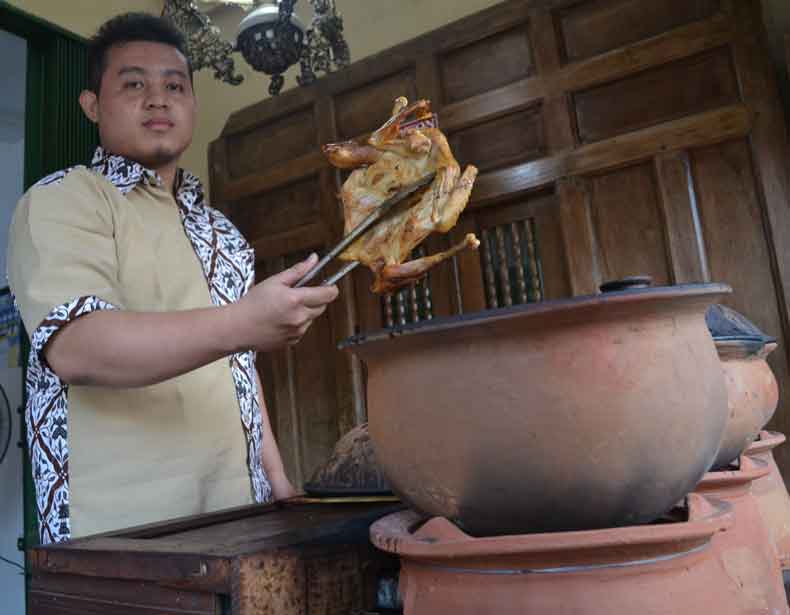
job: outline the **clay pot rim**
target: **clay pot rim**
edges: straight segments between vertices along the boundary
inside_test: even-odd
[[[454,526],[458,539],[434,540],[415,538],[411,529],[426,518],[412,510],[397,512],[376,521],[370,528],[370,540],[379,549],[403,556],[436,560],[534,554],[555,554],[571,550],[598,551],[624,550],[630,547],[676,543],[692,543],[691,551],[719,532],[731,528],[735,521],[732,504],[721,500],[693,493],[686,497],[693,512],[688,520],[674,523],[637,525],[606,529],[496,536],[476,538],[465,534]],[[440,523],[453,524],[444,518],[433,518]]]
[[[543,316],[572,313],[582,310],[603,309],[624,305],[658,304],[676,301],[695,303],[699,300],[707,306],[715,297],[729,294],[733,291],[729,285],[717,283],[708,283],[631,289],[600,294],[544,301],[488,310],[396,326],[391,328],[353,336],[341,341],[337,347],[342,350],[353,349],[370,343],[390,340],[396,337],[460,329],[482,324],[489,324],[519,318],[532,318],[539,319]]]
[[[768,475],[770,472],[770,467],[766,461],[743,454],[739,457],[740,467],[737,469],[708,471],[703,477],[695,490],[714,490],[722,488],[728,489],[747,485],[758,479]]]
[[[730,337],[718,338],[714,337],[714,344],[721,360],[733,360],[751,358],[749,357],[763,358],[771,353],[767,347],[775,342],[761,338],[753,337],[749,338],[743,337]]]
[[[766,430],[762,430],[755,441],[746,449],[743,454],[751,457],[752,456],[762,454],[772,450],[782,444],[786,441],[786,437],[783,433]]]

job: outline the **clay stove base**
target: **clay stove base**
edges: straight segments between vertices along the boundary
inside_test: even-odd
[[[747,594],[728,571],[713,536],[735,524],[730,504],[692,494],[689,498],[688,520],[604,530],[480,538],[469,537],[444,518],[433,518],[419,528],[420,517],[410,510],[380,519],[371,527],[371,539],[378,548],[401,556],[401,588],[405,615],[435,615],[442,612],[465,615],[522,615],[526,614],[579,615],[687,615],[694,613],[741,615],[748,613],[783,613],[763,609],[766,605],[761,596]]]
[[[779,615],[786,615],[789,611],[778,554],[762,516],[753,490],[758,481],[770,476],[769,463],[743,455],[740,460],[738,469],[709,472],[695,489],[695,493],[724,501],[731,505],[735,516],[735,524],[731,529],[713,538],[713,543],[728,576],[742,587],[740,598],[744,608],[743,613],[761,612]]]
[[[769,535],[776,547],[781,567],[787,572],[790,567],[790,496],[774,459],[773,450],[784,443],[786,439],[784,435],[776,432],[762,431],[758,439],[745,451],[745,455],[763,461],[768,464],[769,474],[754,481],[752,490],[763,520],[768,530]],[[790,583],[790,572],[786,576],[785,584]]]

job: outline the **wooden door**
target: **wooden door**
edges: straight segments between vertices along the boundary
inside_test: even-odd
[[[604,280],[648,273],[658,285],[719,280],[736,289],[727,302],[782,341],[771,359],[783,392],[788,391],[788,301],[790,294],[790,256],[785,124],[770,64],[757,0],[511,0],[365,60],[314,85],[253,106],[232,117],[212,150],[214,200],[227,203],[231,215],[251,237],[268,272],[307,249],[325,247],[338,238],[343,224],[334,194],[343,179],[326,165],[317,148],[327,141],[362,136],[381,123],[396,96],[430,98],[460,163],[474,163],[482,169],[469,205],[452,236],[474,231],[483,239],[480,252],[464,254],[434,270],[422,286],[382,300],[368,292],[369,274],[361,270],[343,284],[341,301],[291,359],[271,357],[264,374],[282,442],[300,440],[302,458],[310,446],[318,460],[331,439],[364,414],[363,373],[353,359],[332,349],[348,333],[414,320],[595,292]],[[790,432],[790,397],[784,394],[772,428]],[[431,253],[459,237],[435,236],[424,247]],[[777,451],[780,467],[790,475],[790,446]],[[318,432],[332,413],[332,431]]]

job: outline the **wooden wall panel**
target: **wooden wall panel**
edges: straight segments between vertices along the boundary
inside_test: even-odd
[[[574,101],[580,142],[588,143],[674,119],[698,113],[737,102],[739,98],[737,77],[734,72],[728,50],[723,48],[699,56],[662,66],[622,80],[600,86],[574,95]],[[678,84],[689,84],[679,88]]]
[[[468,164],[474,164],[482,171],[515,164],[543,157],[546,152],[546,143],[542,105],[533,105],[515,113],[496,118],[450,134],[448,140],[456,158],[463,168]]]
[[[372,131],[382,124],[382,115],[389,116],[394,100],[399,96],[405,96],[411,100],[416,99],[415,73],[411,68],[393,75],[373,81],[360,88],[344,92],[336,97],[334,106],[335,110],[335,121],[338,139],[350,139]]]
[[[262,168],[270,167],[282,162],[294,159],[314,149],[317,145],[316,133],[317,129],[312,108],[306,108],[265,123],[248,132],[240,133],[229,136],[227,144],[227,150],[229,158],[227,162],[231,177],[240,177],[257,171]]]
[[[278,351],[258,354],[258,368],[265,391],[265,399],[270,409],[270,419],[279,444],[287,473],[297,488],[310,477],[317,467],[327,460],[340,434],[337,414],[335,392],[335,370],[325,365],[325,357],[334,352],[333,326],[328,311],[316,320],[298,345]],[[308,252],[299,252],[258,264],[259,279],[276,274],[306,257]]]
[[[460,304],[458,313],[473,313],[486,309],[486,293],[481,259],[479,254],[467,250],[458,255],[454,260],[454,264],[457,268],[458,273],[464,271],[464,283],[459,285]],[[469,233],[480,234],[480,227],[474,215],[467,213],[462,215],[457,224],[450,234],[453,243],[459,243]]]
[[[317,468],[327,460],[336,442],[340,436],[336,412],[335,385],[335,371],[325,365],[325,357],[335,351],[329,314],[325,312],[310,328],[297,346],[293,347],[293,371],[292,376],[296,393],[297,412],[301,423],[299,427],[301,462],[303,470],[302,476],[306,481]]]
[[[458,300],[456,294],[456,286],[454,278],[455,273],[453,269],[457,261],[451,259],[442,263],[430,271],[426,280],[429,288],[430,295],[429,300],[431,304],[433,317],[437,318],[458,313]],[[420,248],[424,254],[433,254],[449,249],[451,245],[447,235],[434,234],[426,239]]]
[[[655,157],[656,177],[661,195],[661,205],[664,221],[666,238],[671,266],[672,280],[674,284],[701,282],[710,282],[710,277],[700,221],[696,190],[687,152],[671,152]]]
[[[552,194],[544,199],[540,207],[536,208],[534,216],[537,240],[539,262],[543,272],[544,294],[546,300],[565,298],[572,294],[569,281],[567,265],[563,248],[562,228],[559,213],[559,204],[556,196]]]
[[[557,182],[558,192],[560,225],[562,230],[563,245],[569,277],[571,295],[584,295],[595,294],[603,281],[598,260],[600,252],[598,248],[594,222],[592,217],[591,190],[589,181],[579,178],[566,178]]]
[[[497,33],[460,48],[445,53],[440,60],[440,73],[445,103],[451,103],[469,98],[477,94],[501,87],[529,76],[533,71],[533,57],[528,32],[527,24],[523,23],[502,32]]]
[[[239,201],[234,205],[234,220],[238,227],[248,240],[254,241],[265,235],[274,235],[311,224],[320,216],[319,200],[315,198],[318,191],[317,177],[311,177],[262,194],[258,194]]]
[[[784,39],[785,56],[786,64],[786,69],[789,78],[790,76],[790,34],[785,34]]]
[[[767,333],[781,339],[783,331],[777,288],[771,274],[772,268],[771,255],[765,237],[765,216],[757,191],[757,183],[749,147],[745,141],[737,141],[694,151],[691,156],[694,176],[699,189],[700,214],[712,280],[725,282],[733,287],[735,293],[724,302],[745,315]],[[776,351],[768,359],[779,380],[782,397],[786,404],[790,391],[790,383],[786,352]],[[772,422],[773,429],[790,434],[790,413],[779,411]],[[780,460],[780,467],[790,468],[790,454],[780,448],[774,452]]]
[[[582,60],[659,34],[683,25],[710,17],[719,9],[720,0],[604,0],[596,2],[580,2],[569,8],[558,12],[557,19],[563,45],[563,56],[566,61]]]
[[[591,209],[599,253],[600,276],[604,282],[636,275],[650,275],[656,285],[666,285],[670,280],[663,226],[652,164],[646,163],[592,178],[591,183]]]
[[[264,390],[264,396],[273,432],[276,438],[286,472],[295,485],[304,479],[300,449],[302,442],[299,431],[300,421],[295,392],[290,372],[293,365],[290,347],[279,352],[257,353],[257,367]],[[258,282],[285,269],[285,258],[279,257],[266,261],[257,261],[256,268]]]

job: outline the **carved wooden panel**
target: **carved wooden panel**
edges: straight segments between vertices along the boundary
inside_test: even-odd
[[[790,34],[785,34],[784,39],[784,43],[786,63],[787,73],[790,78]]]
[[[273,166],[284,161],[291,160],[312,150],[317,146],[316,129],[312,108],[300,110],[259,126],[250,131],[232,135],[228,137],[227,150],[229,155],[228,168],[232,177],[239,177],[255,172],[259,169]]]
[[[440,59],[440,71],[445,102],[450,103],[465,99],[480,93],[500,87],[524,78],[531,74],[533,70],[532,52],[526,24],[520,24],[510,29],[496,33],[463,47],[446,52]]]
[[[234,220],[238,227],[246,237],[257,238],[267,235],[275,235],[312,224],[320,217],[320,202],[314,197],[319,189],[317,177],[310,177],[289,185],[275,189],[263,194],[251,196],[237,202],[234,208]]]
[[[711,281],[699,215],[697,199],[697,191],[688,154],[684,152],[671,152],[655,157],[656,180],[661,194],[661,207],[664,221],[668,255],[671,269],[671,277],[674,284]]]
[[[563,56],[566,61],[578,61],[654,36],[680,26],[712,16],[719,9],[719,0],[607,0],[598,2],[581,2],[557,13],[558,28],[561,34]]]
[[[584,144],[667,121],[735,103],[739,97],[737,79],[731,64],[728,50],[723,48],[691,58],[658,67],[630,77],[575,94],[574,99],[579,138]]]
[[[413,70],[407,70],[372,82],[360,88],[345,92],[337,96],[335,100],[335,119],[337,127],[337,134],[340,139],[350,139],[372,131],[381,125],[381,109],[388,116],[394,101],[398,96],[405,96],[411,100],[416,97],[415,78]]]
[[[297,346],[259,356],[258,361],[267,398],[273,430],[276,434],[287,473],[299,483],[310,478],[315,469],[325,461],[327,454],[340,436],[337,418],[337,406],[335,398],[334,370],[325,365],[325,357],[333,352],[331,313],[327,312],[316,321]],[[276,274],[306,257],[307,252],[299,252],[265,262],[258,262],[259,278],[263,278]]]
[[[670,277],[664,238],[664,229],[652,165],[648,163],[638,165],[595,177],[591,181],[591,202],[593,225],[599,251],[598,260],[603,280],[621,279],[629,276],[646,274],[652,277],[655,284],[664,285],[670,282]]]
[[[297,350],[274,357],[262,370],[283,447],[304,475],[330,447],[330,439],[364,418],[364,367],[350,355],[334,350],[336,342],[350,334],[422,319],[596,292],[603,281],[628,275],[650,274],[658,285],[720,280],[737,289],[730,303],[781,341],[772,361],[784,389],[790,383],[787,363],[790,295],[790,258],[786,129],[776,86],[764,45],[758,0],[511,0],[359,62],[306,88],[299,88],[236,113],[211,151],[213,195],[250,236],[259,259],[271,263],[311,249],[324,250],[341,236],[343,220],[335,195],[344,177],[328,167],[319,150],[320,143],[364,135],[387,119],[395,96],[430,98],[460,163],[474,163],[481,171],[467,210],[448,236],[433,236],[422,246],[427,254],[445,249],[471,231],[484,242],[479,252],[468,251],[434,269],[422,285],[385,299],[370,294],[371,275],[361,268],[342,282],[341,298],[304,343],[310,357]],[[772,427],[790,433],[790,398],[784,395]],[[789,446],[779,465],[790,474]],[[264,151],[273,143],[282,145],[277,152]]]
[[[763,330],[778,337],[782,337],[782,322],[776,284],[772,275],[772,257],[766,235],[764,212],[761,204],[751,155],[747,141],[739,140],[694,151],[691,155],[694,177],[699,189],[700,216],[711,278],[715,280],[724,280],[733,287],[734,293],[727,301],[730,306],[746,315]],[[772,353],[769,360],[778,378],[783,398],[790,392],[790,381],[787,362],[786,343],[785,350]],[[783,432],[790,428],[790,416],[780,410],[773,422]],[[790,463],[790,455],[778,448],[775,454],[786,463]]]
[[[542,109],[542,105],[532,105],[526,109],[487,121],[450,134],[448,138],[453,152],[462,167],[473,163],[482,171],[515,164],[543,157],[546,152],[546,142]]]

